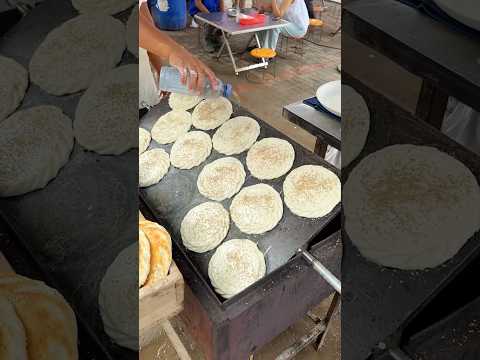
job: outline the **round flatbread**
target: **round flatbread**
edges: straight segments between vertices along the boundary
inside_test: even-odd
[[[193,125],[198,129],[203,130],[209,130],[214,129],[221,125],[229,119],[233,111],[232,105],[230,101],[222,96],[217,98],[211,98],[204,100],[197,105],[194,110],[192,114]]]
[[[139,45],[138,47],[139,24],[139,15],[138,8],[139,7],[135,6],[132,11],[130,16],[127,22],[126,31],[126,42],[128,51],[134,55],[138,58],[138,53]]]
[[[133,64],[119,67],[109,72],[95,81],[81,97],[75,113],[74,131],[75,137],[79,143],[87,149],[101,154],[118,155],[138,145],[137,129],[138,125],[138,113],[136,109],[136,105],[138,98],[138,66]]]
[[[243,188],[233,199],[230,208],[231,217],[234,222],[241,231],[247,234],[261,234],[273,229],[281,219],[283,214],[283,204],[279,193],[271,186],[264,184],[258,184]]]
[[[144,232],[139,228],[139,288],[144,285],[150,272],[150,262],[151,256],[150,247],[150,243]]]
[[[182,136],[173,144],[170,155],[172,165],[180,169],[190,169],[201,164],[201,163],[207,159],[211,152],[212,146],[210,136],[206,133],[199,131],[192,131]]]
[[[176,93],[172,93],[169,97],[169,105],[172,110],[188,110],[192,108],[198,104],[202,99],[202,98],[198,96]]]
[[[115,66],[121,59],[125,46],[125,29],[123,24],[118,20],[106,15],[89,14],[77,16],[51,31],[36,50],[31,59],[29,67],[31,80],[47,92],[54,95],[61,95],[73,93],[86,89],[94,80],[100,77]]]
[[[19,106],[23,99],[28,86],[28,73],[25,68],[12,59],[0,55],[0,69],[2,69],[2,76],[0,76],[0,121],[6,118],[10,114]]]
[[[192,123],[191,114],[184,110],[173,110],[168,112],[159,118],[154,125],[151,131],[152,137],[154,140],[160,144],[166,144],[171,143],[175,141],[181,136],[185,134],[190,130]]]
[[[254,144],[247,153],[246,163],[247,167],[253,176],[261,180],[271,180],[282,176],[290,170],[293,165],[295,157],[295,152],[293,146],[288,141],[277,138],[264,138]]]
[[[78,360],[78,346],[77,325],[74,312],[59,292],[41,282],[20,276],[16,274],[4,273],[0,275],[0,298],[6,299],[15,308],[14,312],[22,323],[26,338],[23,351],[19,348],[11,349],[20,352],[11,357],[4,357],[4,352],[10,345],[22,346],[21,337],[13,339],[9,343],[8,335],[2,332],[8,320],[2,313],[0,329],[2,333],[2,343],[0,350],[1,359],[31,359],[46,360],[58,358],[58,354],[62,354],[62,359],[69,360]],[[26,351],[28,356],[25,358],[21,357]],[[0,307],[6,306],[4,302]]]
[[[90,0],[72,0],[72,4],[80,13],[97,14],[97,13],[113,15],[127,9],[134,4],[136,4],[136,0],[104,0],[100,1]]]
[[[135,242],[120,252],[120,253],[107,270],[100,284],[99,297],[99,308],[105,331],[116,344],[136,351],[139,347],[139,326],[138,318],[139,314],[138,297],[138,243]]]
[[[352,88],[342,84],[342,142],[349,145],[342,147],[342,167],[348,166],[361,152],[365,144],[369,132],[370,122],[370,113],[367,105],[363,97]]]
[[[151,141],[151,137],[150,133],[146,130],[142,128],[139,128],[139,155],[146,151],[147,150],[149,146]]]
[[[52,106],[37,106],[26,110],[18,111],[0,123],[0,175],[0,197],[20,195],[45,187],[49,181],[56,177],[58,172],[68,161],[74,142],[71,121],[60,109]]]
[[[224,123],[215,133],[212,138],[213,148],[222,154],[229,155],[238,154],[250,148],[255,143],[260,133],[260,127],[257,121],[249,117],[244,116],[240,116],[231,119]]]
[[[212,200],[221,201],[231,197],[239,191],[245,182],[246,174],[242,164],[238,159],[231,157],[226,157],[214,161],[203,168],[198,177],[197,182],[197,186],[200,193],[204,196]]]
[[[247,239],[232,239],[219,246],[212,257],[209,263],[208,274],[215,291],[223,297],[228,299],[239,293],[265,276],[266,272],[266,265],[263,253],[260,251],[255,243]]]
[[[478,183],[471,171],[463,164],[451,156],[432,147],[409,145],[393,145],[385,148],[366,157],[352,170],[343,188],[344,200],[345,229],[351,240],[365,258],[384,266],[409,270],[433,268],[452,258],[467,241],[480,227],[480,191]]]
[[[187,249],[199,253],[203,253],[212,250],[221,243],[228,233],[230,221],[228,211],[224,209],[220,203],[214,202],[206,202],[195,207],[188,212],[182,221],[181,226],[181,234],[183,243]]]
[[[330,213],[341,200],[341,182],[337,175],[331,171],[321,166],[313,165],[305,165],[295,169],[287,175],[283,185],[284,201],[288,208],[295,214],[302,217],[312,218],[316,218],[324,216]]]
[[[170,166],[170,162],[169,155],[162,149],[155,148],[150,150],[146,151],[139,156],[139,187],[147,187],[156,184],[166,175],[168,171]]]

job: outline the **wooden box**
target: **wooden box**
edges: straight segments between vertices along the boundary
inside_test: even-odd
[[[139,290],[139,335],[140,349],[148,346],[158,335],[162,328],[162,323],[172,317],[183,311],[184,295],[184,282],[183,277],[174,261],[172,261],[169,274],[165,279],[162,279],[153,285]],[[139,212],[139,218],[144,219],[143,215]]]
[[[176,264],[172,262],[169,275],[164,279],[160,280],[152,286],[140,289],[139,296],[139,339],[141,348],[152,342],[158,334],[161,329],[161,324],[166,320],[178,314],[183,310],[184,292],[184,283],[183,278]]]

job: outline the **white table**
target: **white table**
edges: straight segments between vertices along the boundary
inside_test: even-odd
[[[226,47],[236,75],[239,75],[240,72],[262,67],[267,68],[269,62],[264,59],[258,63],[243,67],[238,67],[229,43],[229,39],[231,36],[252,33],[256,41],[258,47],[262,47],[258,36],[258,32],[271,29],[285,27],[288,23],[288,21],[282,19],[274,20],[271,15],[266,15],[265,23],[253,25],[241,25],[237,23],[234,17],[228,16],[226,12],[217,12],[213,13],[199,13],[195,15],[195,20],[201,22],[208,24],[222,31],[223,42],[216,56],[219,59]]]

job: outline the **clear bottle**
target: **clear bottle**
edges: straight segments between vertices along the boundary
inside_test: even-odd
[[[163,91],[179,93],[190,95],[195,95],[189,90],[188,85],[182,84],[180,78],[181,78],[179,70],[170,66],[162,66],[159,78],[159,89]],[[208,79],[206,79],[204,87],[200,95],[206,98],[209,97],[217,97],[222,96],[228,98],[233,95],[232,84],[224,83],[219,79],[217,77],[217,87],[214,89]],[[187,74],[188,79],[189,74]]]

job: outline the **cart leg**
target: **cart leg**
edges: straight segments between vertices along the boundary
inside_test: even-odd
[[[319,337],[315,346],[317,353],[322,348],[325,342],[326,336],[330,329],[332,324],[331,320],[335,311],[336,310],[339,303],[340,297],[339,293],[335,292],[326,315],[323,321],[326,325],[326,329],[325,330]]]

